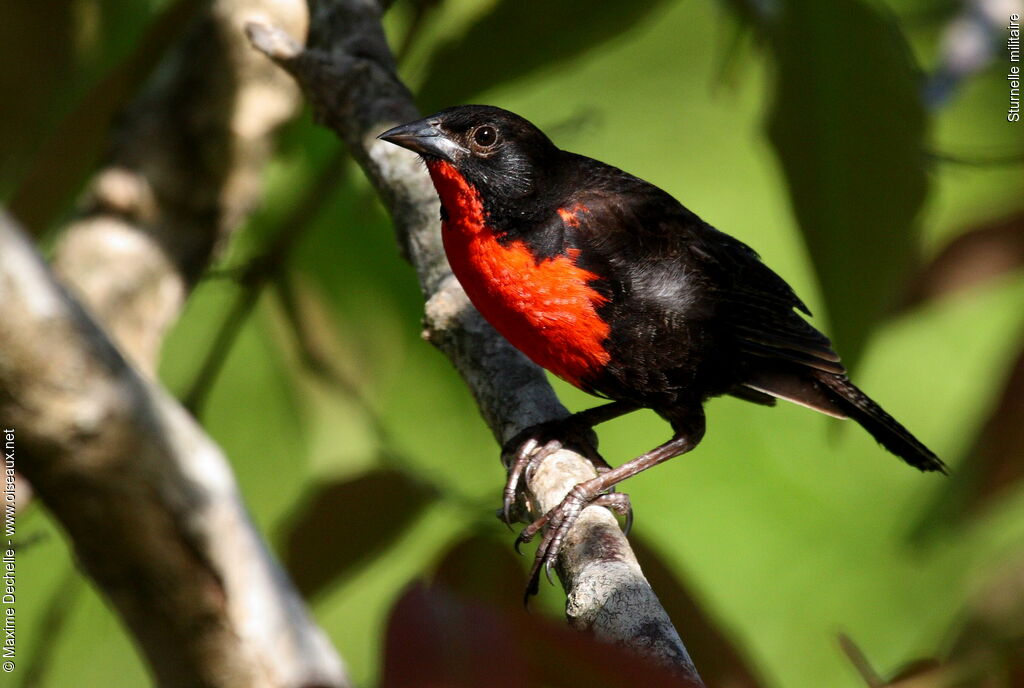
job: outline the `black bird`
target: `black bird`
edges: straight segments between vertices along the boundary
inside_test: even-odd
[[[421,154],[440,198],[443,241],[450,265],[474,305],[495,328],[533,361],[587,392],[607,398],[611,403],[524,431],[504,447],[511,471],[505,493],[506,520],[522,472],[569,441],[585,449],[600,475],[576,486],[559,506],[526,528],[516,543],[528,541],[546,525],[527,593],[535,592],[539,567],[553,563],[565,534],[584,505],[597,503],[629,513],[628,496],[609,490],[624,479],[694,448],[705,433],[704,401],[724,393],[767,406],[782,398],[834,417],[854,419],[886,449],[922,471],[945,471],[945,465],[923,444],[850,381],[828,338],[801,317],[811,312],[790,287],[744,243],[712,227],[663,190],[610,165],[562,150],[529,121],[496,106],[456,106],[385,132],[380,138]],[[640,408],[651,408],[672,426],[672,439],[614,469],[607,465],[587,443],[593,425]]]

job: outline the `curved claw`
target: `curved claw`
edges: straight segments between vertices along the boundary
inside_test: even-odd
[[[512,501],[509,497],[506,488],[506,492],[504,496],[501,514],[502,519],[508,529],[514,533],[514,530],[512,526],[510,513]]]
[[[502,462],[507,468],[511,468],[515,463],[523,458],[528,456],[534,452],[539,444],[538,440],[534,437],[528,437],[518,446],[513,446],[519,436],[517,434],[504,449],[502,453]],[[515,449],[509,449],[512,445]]]
[[[546,526],[547,528],[537,550],[531,570],[525,600],[538,592],[541,569],[550,584],[554,583],[551,572],[566,536],[585,507],[591,505],[605,506],[625,516],[624,530],[627,534],[633,523],[633,513],[628,494],[622,493],[609,493],[593,495],[593,484],[580,483],[566,496],[561,503],[522,531],[516,541],[516,551],[520,552],[520,545],[529,541]]]
[[[571,447],[579,451],[590,460],[599,472],[606,471],[610,468],[596,450],[596,438],[592,429],[593,420],[585,422],[574,416],[541,424],[524,429],[504,445],[501,460],[508,470],[508,478],[503,492],[502,517],[510,526],[518,488],[524,477],[528,480],[533,470],[550,455],[566,447]]]
[[[631,506],[629,506],[626,512],[625,517],[625,522],[623,525],[623,531],[624,535],[628,536],[632,529],[634,522],[634,512]]]
[[[529,437],[513,451],[505,450],[502,455],[502,461],[509,470],[508,478],[503,493],[502,515],[505,521],[511,528],[511,512],[515,499],[517,490],[523,473],[529,469],[530,465],[541,460],[552,452],[547,448],[550,442],[542,447],[536,437]],[[516,442],[516,437],[509,444]]]

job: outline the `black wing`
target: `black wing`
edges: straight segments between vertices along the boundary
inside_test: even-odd
[[[810,311],[785,281],[760,260],[756,252],[740,241],[701,222],[701,226],[691,230],[687,247],[708,277],[707,285],[720,305],[716,314],[727,322],[741,349],[752,355],[780,359],[835,374],[845,374],[845,369],[827,337],[805,321],[797,311],[810,315]]]
[[[778,360],[841,375],[846,373],[828,338],[803,319],[797,311],[810,315],[808,308],[781,277],[763,263],[757,253],[743,242],[713,228],[661,189],[614,167],[575,155],[579,162],[577,169],[587,183],[576,185],[588,191],[570,201],[570,207],[587,208],[578,217],[580,232],[590,236],[580,237],[609,262],[618,264],[612,273],[644,273],[638,284],[655,282],[660,288],[659,299],[667,310],[673,309],[673,298],[680,309],[689,307],[695,302],[713,304],[713,313],[703,314],[714,318],[734,339],[741,352],[755,356]]]

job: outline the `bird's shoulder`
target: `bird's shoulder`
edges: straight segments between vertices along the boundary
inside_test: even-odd
[[[588,159],[580,159],[576,168],[579,177],[562,204],[566,243],[579,246],[581,259],[594,267],[594,272],[613,281],[612,288],[628,307],[664,312],[667,323],[673,313],[684,313],[690,318],[712,319],[726,327],[742,348],[752,354],[781,358],[838,373],[844,372],[828,338],[802,318],[796,311],[810,315],[810,310],[785,280],[761,260],[757,252],[742,241],[711,226],[662,189],[614,167]]]
[[[759,300],[772,301],[785,308],[795,308],[810,315],[809,310],[788,283],[763,262],[756,251],[740,240],[710,225],[668,193],[657,186],[617,168],[592,159],[574,155],[573,175],[558,203],[557,216],[552,221],[568,225],[567,237],[578,241],[591,251],[608,254],[624,265],[650,269],[653,264],[676,265],[681,270],[719,289],[733,290]]]

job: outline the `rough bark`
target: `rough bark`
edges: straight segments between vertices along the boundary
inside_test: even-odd
[[[380,5],[370,0],[324,0],[312,3],[310,31],[305,48],[278,26],[254,21],[247,29],[252,43],[297,79],[322,123],[334,130],[348,145],[393,217],[397,241],[417,273],[426,304],[424,336],[446,354],[464,378],[499,443],[503,443],[528,426],[567,415],[541,371],[505,341],[479,316],[450,272],[440,242],[437,198],[423,169],[413,154],[374,138],[389,127],[421,117],[408,90],[397,77],[380,22]],[[574,627],[591,630],[605,639],[634,647],[674,667],[700,686],[700,680],[683,644],[642,573],[626,540],[609,510],[589,506],[567,538],[556,567],[570,600],[566,610]],[[574,484],[596,474],[586,458],[565,450],[548,458],[526,483],[535,518],[559,502]]]
[[[258,19],[277,21],[299,35],[305,34],[309,13],[303,0],[217,0],[199,18],[183,42],[173,50],[145,90],[119,119],[121,124],[113,134],[109,160],[94,178],[79,217],[65,229],[55,249],[53,264],[56,273],[98,317],[125,354],[144,372],[153,375],[164,334],[177,317],[186,297],[216,252],[259,201],[263,171],[272,151],[272,132],[297,112],[300,102],[294,83],[252,52],[242,31],[246,22]]]
[[[301,0],[217,0],[196,21],[194,28],[125,115],[112,143],[109,162],[97,175],[80,217],[71,223],[55,247],[54,268],[76,296],[60,287],[7,215],[0,219],[0,420],[17,429],[19,467],[69,537],[79,563],[122,616],[161,685],[288,688],[349,685],[343,665],[251,523],[223,453],[173,398],[152,381],[163,336],[176,318],[189,291],[229,233],[241,223],[259,199],[261,169],[269,159],[274,129],[298,110],[299,98],[293,83],[249,48],[241,28],[250,20],[276,21],[301,35],[307,24],[307,9]]]
[[[19,467],[66,531],[80,563],[123,617],[162,686],[286,687],[347,685],[340,660],[308,615],[302,601],[265,546],[248,517],[224,455],[180,405],[131,366],[88,313],[58,283],[7,215],[0,216],[0,401],[0,419],[17,430]]]

